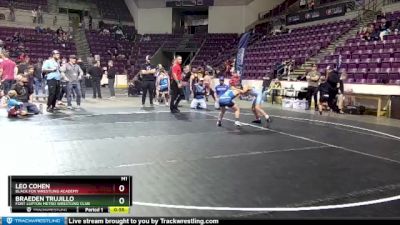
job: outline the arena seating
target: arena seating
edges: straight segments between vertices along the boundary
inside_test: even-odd
[[[86,35],[88,40],[89,46],[93,55],[100,55],[102,64],[102,66],[106,66],[107,62],[107,61],[111,59],[111,57],[107,52],[108,50],[112,50],[113,48],[117,48],[117,43],[121,44],[124,50],[118,52],[125,54],[125,55],[129,55],[134,44],[127,41],[121,40],[116,41],[115,38],[110,35],[101,35],[96,31],[86,31]],[[125,68],[126,60],[115,60],[114,66],[118,69],[118,71],[122,73],[123,72]]]
[[[14,3],[14,7],[18,9],[30,10],[37,9],[40,5],[43,11],[48,11],[47,0],[13,0],[12,2]],[[9,7],[9,0],[0,0],[0,7]]]
[[[192,63],[192,67],[204,66],[207,65],[216,66],[220,66],[224,60],[227,60],[232,54],[232,50],[236,50],[239,38],[237,34],[206,34],[206,39],[204,44],[199,51]]]
[[[133,19],[124,1],[125,0],[111,0],[113,1],[107,0],[94,0],[99,9],[99,10],[104,18],[107,19],[117,20],[119,19],[123,21],[133,21]]]
[[[32,62],[36,62],[38,58],[47,59],[50,55],[51,50],[57,49],[61,52],[63,56],[67,56],[71,54],[76,54],[76,50],[75,43],[71,41],[66,44],[67,47],[65,48],[60,44],[53,43],[52,39],[56,35],[54,30],[48,34],[38,33],[33,29],[22,28],[4,27],[0,27],[0,39],[5,41],[7,50],[11,52],[13,48],[18,46],[18,43],[7,41],[6,40],[11,37],[17,32],[24,36],[24,40],[23,43],[26,49],[27,49],[27,53],[30,57]]]
[[[385,84],[387,83],[400,85],[400,34],[392,34],[384,36],[384,41],[373,41],[369,42],[361,39],[359,36],[350,38],[346,40],[345,44],[337,47],[334,53],[325,57],[318,65],[319,70],[323,70],[326,66],[338,63],[339,57],[340,55],[342,59],[341,66],[341,70],[347,72],[348,76],[347,82],[352,83]],[[392,13],[387,13],[385,17],[389,20],[394,21],[400,18],[400,12],[394,12]],[[376,28],[381,24],[378,22],[374,24]]]
[[[272,71],[275,64],[290,59],[294,59],[297,66],[301,65],[309,58],[317,54],[321,49],[325,48],[333,41],[356,25],[358,21],[352,20],[346,20],[325,24],[321,24],[312,26],[308,26],[295,29],[290,33],[284,34],[279,34],[275,36],[270,35],[266,36],[259,42],[250,47],[246,50],[245,59],[244,77],[248,79],[261,79],[266,74]]]

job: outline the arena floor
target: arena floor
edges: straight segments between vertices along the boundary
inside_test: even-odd
[[[400,128],[398,121],[393,120],[377,121],[376,117],[327,116],[283,110],[265,105],[274,120],[270,129],[248,124],[253,118],[249,110],[244,110],[241,119],[246,125],[238,129],[233,125],[231,113],[227,115],[222,127],[215,127],[217,111],[193,111],[184,106],[181,114],[170,114],[165,106],[143,109],[138,108],[140,99],[121,97],[114,100],[88,100],[82,103],[84,109],[79,112],[63,111],[53,115],[45,114],[21,120],[10,120],[4,116],[0,117],[1,136],[0,179],[1,215],[11,215],[6,205],[7,193],[6,179],[8,175],[133,175],[134,202],[130,216],[187,216],[265,218],[377,217],[400,217]],[[240,102],[245,109],[249,103]]]

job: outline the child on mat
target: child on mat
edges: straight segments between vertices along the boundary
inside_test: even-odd
[[[8,92],[7,109],[8,117],[14,117],[23,116],[27,114],[27,112],[21,109],[23,105],[24,104],[16,99],[17,95],[17,93],[15,90],[11,90]]]

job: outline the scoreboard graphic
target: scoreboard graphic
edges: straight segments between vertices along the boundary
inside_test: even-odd
[[[128,213],[132,203],[132,176],[34,176],[9,176],[8,184],[9,186],[9,194],[8,205],[13,213],[107,213]]]
[[[209,6],[213,6],[214,4],[214,0],[166,0],[166,7],[184,7]]]

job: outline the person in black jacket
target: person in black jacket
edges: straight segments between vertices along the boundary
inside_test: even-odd
[[[21,110],[30,113],[35,114],[35,115],[40,113],[40,111],[36,105],[32,103],[32,98],[33,90],[34,89],[29,87],[29,79],[28,75],[18,75],[17,81],[16,83],[12,85],[11,90],[14,90],[17,94],[17,95],[16,99],[24,104],[21,106]]]
[[[115,82],[115,79],[117,72],[116,68],[113,65],[113,61],[111,60],[109,60],[107,70],[108,85],[110,93],[110,99],[115,98],[115,90],[114,86]]]
[[[98,61],[94,61],[93,66],[89,68],[88,73],[90,76],[92,81],[93,93],[93,97],[95,100],[97,96],[100,99],[102,99],[100,84],[102,78],[103,72],[103,71],[100,67],[100,62]]]
[[[142,79],[142,92],[143,90],[142,97],[142,107],[144,107],[146,98],[147,92],[149,92],[150,104],[151,107],[153,107],[153,99],[154,95],[153,94],[155,90],[155,85],[156,79],[155,75],[156,73],[156,69],[150,62],[150,55],[146,56],[146,62],[141,69],[140,72]]]
[[[325,76],[321,76],[320,79],[320,83],[318,88],[319,94],[319,101],[318,108],[320,115],[322,115],[323,109],[327,107],[329,102],[330,85],[326,82],[326,78]]]
[[[339,72],[335,70],[330,66],[328,66],[327,71],[327,82],[329,85],[329,99],[328,104],[329,106],[334,112],[339,113],[339,109],[337,105],[336,97],[338,94],[339,90],[338,85],[339,87],[340,77]]]

